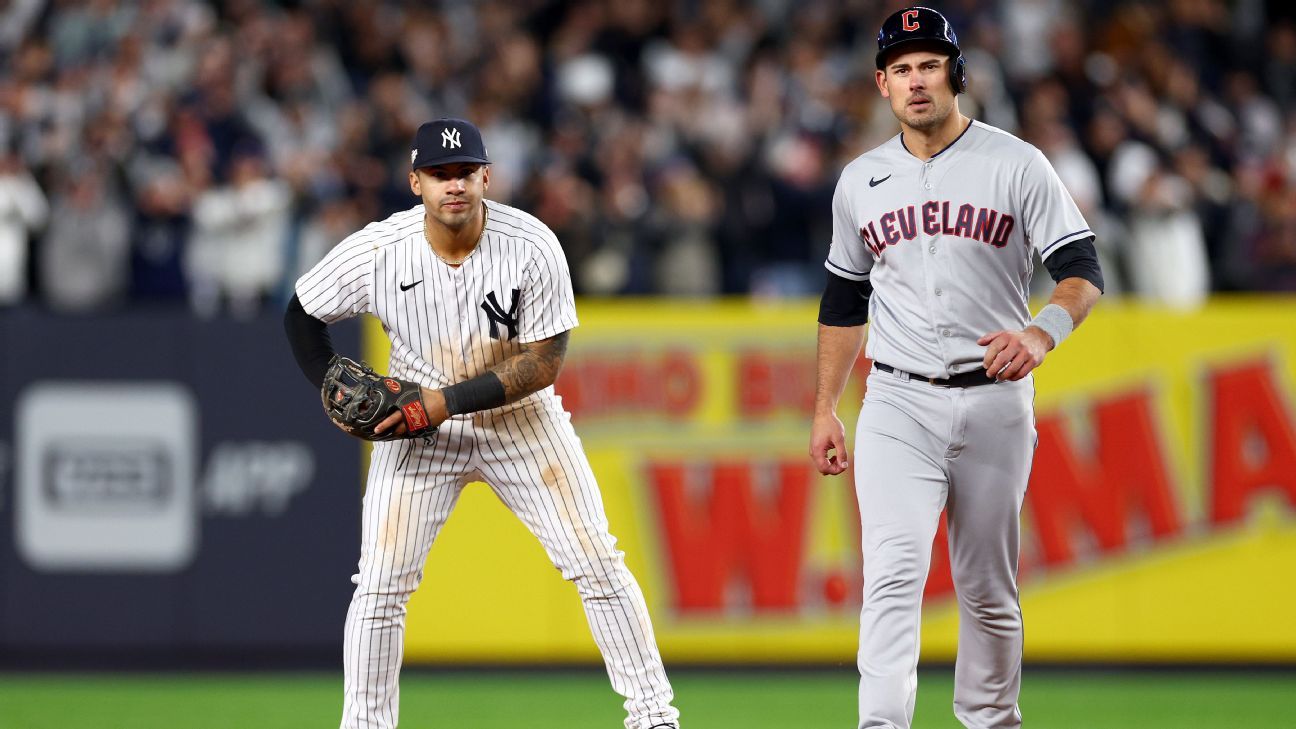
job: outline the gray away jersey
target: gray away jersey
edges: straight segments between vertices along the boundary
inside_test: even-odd
[[[578,326],[568,265],[555,234],[534,216],[513,207],[486,200],[487,222],[479,245],[463,264],[455,268],[438,259],[424,238],[424,208],[421,204],[369,225],[343,240],[296,282],[295,290],[306,312],[328,324],[367,312],[379,318],[392,343],[389,375],[441,389],[474,377],[522,350],[520,344],[543,340]],[[552,386],[505,407],[512,408],[532,400],[556,401]]]
[[[1065,245],[1092,237],[1091,230],[1044,155],[1037,148],[995,127],[974,120],[962,135],[926,163],[909,153],[899,135],[850,162],[842,172],[833,198],[833,235],[826,268],[842,278],[871,282],[870,325],[866,354],[875,361],[924,376],[944,378],[981,367],[985,349],[976,340],[992,331],[1022,329],[1029,322],[1028,293],[1033,264],[1032,247],[1045,259]]]

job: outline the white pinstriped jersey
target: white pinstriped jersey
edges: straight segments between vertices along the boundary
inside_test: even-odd
[[[440,389],[474,377],[519,352],[522,344],[542,340],[578,326],[568,265],[557,238],[545,224],[524,211],[486,199],[486,224],[479,245],[460,267],[449,266],[437,257],[424,237],[424,208],[421,204],[369,225],[343,240],[295,283],[296,292],[306,312],[328,324],[367,312],[379,318],[392,343],[389,375]],[[507,407],[555,398],[552,385]]]
[[[974,120],[960,137],[926,163],[909,153],[900,134],[849,163],[841,174],[833,200],[833,237],[825,268],[840,277],[873,284],[866,355],[875,360],[912,373],[943,378],[980,368],[985,353],[977,338],[994,331],[1025,328],[1029,320],[1028,295],[1033,266],[1032,246],[1045,260],[1064,245],[1093,237],[1090,228],[1044,155],[1037,148],[995,127]]]
[[[644,597],[611,533],[596,481],[570,420],[550,386],[502,407],[455,416],[442,423],[430,445],[401,440],[374,443],[364,496],[361,553],[345,635],[343,729],[394,729],[399,721],[398,680],[404,634],[404,605],[421,580],[426,556],[468,482],[482,479],[536,536],[563,577],[574,582],[615,690],[625,697],[626,728],[677,727],[678,714],[653,633]],[[471,378],[521,352],[523,344],[546,339],[578,326],[570,275],[559,241],[543,223],[521,210],[486,199],[486,222],[480,242],[460,267],[440,261],[424,238],[424,208],[422,204],[369,225],[342,241],[295,284],[304,311],[328,324],[366,312],[379,318],[392,343],[389,374],[439,389]]]

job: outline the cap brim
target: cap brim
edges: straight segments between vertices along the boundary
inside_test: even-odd
[[[428,167],[432,167],[455,163],[465,163],[490,164],[489,160],[485,158],[468,155],[459,155],[425,160],[421,160],[412,165],[412,169],[418,169]]]
[[[955,45],[944,39],[925,37],[915,37],[898,41],[877,53],[875,62],[878,70],[883,70],[886,66],[884,59],[900,50],[902,46],[909,46],[921,43],[929,44],[934,47],[940,47],[946,50],[947,54],[955,56],[961,55],[961,50]]]

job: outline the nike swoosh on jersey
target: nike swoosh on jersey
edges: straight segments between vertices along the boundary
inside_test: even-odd
[[[409,284],[403,284],[402,282],[399,286],[402,292],[407,291],[423,282],[421,278],[420,280]]]
[[[876,180],[870,177],[869,183],[870,187],[874,187],[884,182],[889,179],[893,175],[889,174],[882,179]]]

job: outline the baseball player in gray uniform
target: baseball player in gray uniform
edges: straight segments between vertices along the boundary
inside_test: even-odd
[[[477,127],[461,119],[439,119],[419,127],[411,155],[410,188],[423,202],[348,236],[298,281],[284,321],[300,366],[318,389],[332,354],[325,325],[364,313],[377,316],[392,341],[389,375],[419,383],[426,415],[438,429],[432,441],[398,440],[375,443],[364,496],[361,555],[345,631],[343,729],[396,727],[398,718],[398,674],[402,659],[405,607],[421,578],[425,557],[467,483],[484,480],[539,540],[564,578],[575,583],[614,689],[625,698],[627,729],[678,729],[678,717],[642,593],[611,536],[596,481],[569,418],[552,386],[562,366],[571,330],[577,325],[570,275],[559,242],[547,226],[521,210],[484,199],[490,180],[489,158]],[[406,428],[399,411],[378,428]]]
[[[853,467],[861,520],[864,579],[859,646],[859,727],[910,728],[916,692],[921,599],[940,513],[947,513],[950,555],[961,614],[953,711],[966,728],[1018,727],[1022,626],[1016,582],[1019,548],[1019,516],[1035,446],[1032,373],[1090,312],[1103,286],[1089,227],[1041,151],[1007,133],[961,115],[957,97],[967,83],[957,37],[943,15],[915,6],[890,15],[879,32],[876,84],[900,123],[902,133],[852,161],[841,173],[833,201],[833,233],[819,318],[817,398],[809,452],[821,474],[839,474],[852,466],[836,406],[869,327],[866,354],[873,362],[856,432]],[[1032,318],[1027,307],[1034,250],[1058,283],[1049,303]]]

